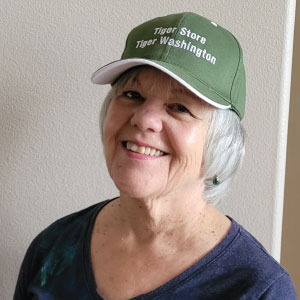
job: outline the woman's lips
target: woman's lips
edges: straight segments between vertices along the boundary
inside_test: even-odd
[[[158,149],[157,149],[145,144],[132,142],[130,141],[123,141],[122,144],[125,148],[132,152],[137,153],[148,156],[152,157],[155,156],[163,156],[168,154],[164,152]]]

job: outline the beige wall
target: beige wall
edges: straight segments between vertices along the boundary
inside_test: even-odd
[[[283,224],[282,247],[282,254],[281,261],[290,273],[297,290],[297,294],[300,296],[300,221],[300,194],[299,192],[300,164],[300,86],[299,82],[300,76],[300,5],[298,5],[296,12],[296,19],[294,41],[294,48],[293,63],[290,110],[288,136],[286,171],[285,198]]]

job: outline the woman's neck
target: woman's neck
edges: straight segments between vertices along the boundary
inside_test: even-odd
[[[172,251],[188,246],[193,247],[202,242],[206,241],[222,239],[229,229],[229,220],[214,208],[207,204],[204,198],[194,197],[187,192],[184,198],[176,197],[167,197],[156,199],[133,199],[122,195],[116,200],[111,202],[109,207],[107,207],[107,216],[106,220],[109,220],[109,226],[114,233],[115,238],[123,241],[134,247],[144,247],[151,248],[155,251],[165,250],[168,248]],[[222,226],[227,222],[227,227]]]
[[[195,225],[201,223],[204,217],[207,204],[204,200],[198,198],[198,201],[194,201],[190,198],[183,200],[182,199],[166,197],[158,199],[130,199],[121,195],[119,200],[120,206],[119,205],[120,211],[119,212],[122,219],[125,220],[124,228],[134,235],[137,241],[150,242],[156,239],[169,237],[176,233],[179,234],[190,235],[192,232]]]

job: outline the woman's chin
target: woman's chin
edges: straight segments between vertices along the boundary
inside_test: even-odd
[[[119,189],[121,197],[122,196],[138,199],[156,198],[160,196],[159,195],[163,194],[163,189],[162,187],[158,188],[157,186],[155,187],[150,186],[146,184],[132,184],[117,182],[115,180],[115,184],[118,189]]]
[[[121,197],[123,196],[136,199],[144,199],[151,198],[157,193],[153,193],[153,191],[149,191],[142,189],[136,189],[138,188],[132,189],[130,190],[126,188],[126,189],[117,186],[118,190],[119,189]]]

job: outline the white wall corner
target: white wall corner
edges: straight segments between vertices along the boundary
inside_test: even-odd
[[[285,21],[286,19],[284,35],[282,62],[282,72],[281,77],[279,114],[278,133],[277,137],[278,141],[276,173],[274,208],[273,215],[273,225],[271,253],[274,258],[278,261],[280,261],[281,246],[282,226],[283,213],[284,195],[285,171],[288,127],[290,97],[291,77],[293,48],[294,30],[296,6],[296,0],[288,0],[286,3],[286,14]]]

